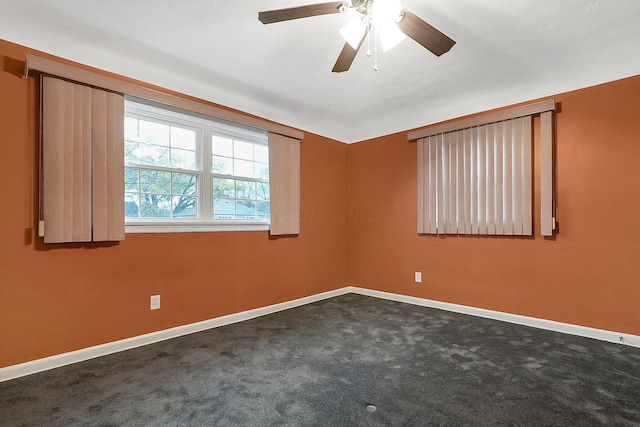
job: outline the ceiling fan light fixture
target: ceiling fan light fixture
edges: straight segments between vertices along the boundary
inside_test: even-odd
[[[397,23],[400,16],[402,8],[401,7],[400,0],[373,0],[371,8],[371,19],[378,27],[382,27]]]
[[[344,27],[340,29],[340,33],[345,40],[352,48],[357,49],[365,33],[366,29],[366,25],[361,18],[355,18],[348,22]]]
[[[378,34],[379,38],[383,51],[386,52],[394,47],[404,40],[406,36],[398,27],[395,23],[394,23],[379,27]]]
[[[262,11],[258,12],[258,19],[262,24],[267,24],[323,15],[346,13],[359,16],[346,24],[339,32],[346,41],[331,72],[340,73],[349,69],[366,38],[367,56],[371,56],[371,49],[375,53],[374,57],[375,61],[374,69],[377,70],[377,55],[379,44],[384,51],[388,51],[404,39],[405,35],[424,47],[435,55],[440,56],[448,51],[455,45],[455,41],[431,25],[409,11],[401,8],[400,0],[341,0],[286,8]]]

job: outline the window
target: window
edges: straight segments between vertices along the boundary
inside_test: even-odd
[[[197,116],[127,100],[125,104],[125,145],[124,149],[125,171],[125,212],[127,232],[244,230],[268,229],[270,216],[269,161],[268,138],[265,132],[213,120],[203,116]]]
[[[410,132],[407,138],[417,141],[418,173],[418,234],[533,235],[533,160],[532,143],[534,115],[539,115],[540,151],[540,183],[539,187],[540,211],[540,235],[552,236],[555,229],[555,211],[553,197],[553,116],[555,104],[553,99],[442,124]]]
[[[54,144],[55,149],[44,148],[42,152],[38,235],[47,243],[123,240],[126,216],[127,232],[152,232],[210,230],[268,230],[271,236],[295,235],[300,233],[300,144],[305,137],[302,131],[216,106],[172,95],[29,54],[26,59],[25,76],[36,72],[95,90],[90,104],[84,96],[71,96],[63,89],[61,97],[42,89],[42,148]],[[251,142],[257,145],[268,145],[269,170],[267,175],[269,184],[268,201],[257,184],[268,181],[263,177],[223,176],[234,180],[233,206],[244,203],[255,206],[256,217],[244,211],[244,219],[223,212],[215,219],[213,213],[213,148],[207,139],[210,134],[219,134],[238,141]],[[140,120],[153,124],[169,124],[169,138],[183,129],[196,131],[196,168],[192,170],[173,166],[182,154],[179,139],[168,143],[145,139],[140,134]],[[130,181],[126,192],[123,168],[123,114],[125,97],[128,101],[128,117],[139,121],[128,121],[130,149],[125,160]],[[161,151],[156,156],[170,159],[168,167],[142,163],[145,149]],[[164,187],[150,188],[150,176],[142,171],[169,172],[158,176],[166,181]],[[256,183],[255,189],[237,192],[237,178]],[[147,186],[149,205],[158,209],[141,210],[140,197],[145,195],[142,185]],[[254,151],[254,171],[263,169],[261,158],[266,154]],[[85,106],[93,104],[91,122]],[[181,201],[194,203],[190,213]],[[195,193],[184,192],[195,185]],[[96,134],[87,137],[87,128]],[[193,179],[191,183],[179,181],[186,178]],[[86,191],[87,185],[92,185],[91,192]],[[75,155],[60,155],[67,152]]]
[[[424,187],[420,201],[425,210],[425,232],[429,234],[479,234],[502,235],[531,235],[532,230],[531,201],[532,184],[531,175],[531,118],[528,116],[427,137],[418,141],[419,161],[423,171],[422,180]]]

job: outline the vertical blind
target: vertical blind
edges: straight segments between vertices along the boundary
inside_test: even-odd
[[[124,104],[122,96],[109,92],[93,89],[93,122],[92,168],[93,190],[92,199],[93,241],[115,241],[124,239],[125,221],[124,212]]]
[[[270,235],[294,235],[300,233],[300,140],[273,133],[269,133],[269,156],[271,215]]]
[[[532,230],[531,219],[531,116],[523,117],[430,136],[419,140],[418,148],[420,184],[419,194],[420,214],[419,232],[431,234],[472,234],[531,235]]]
[[[46,76],[42,79],[42,199],[45,243],[81,242],[123,240],[124,236],[124,199],[123,138],[124,96]]]
[[[418,169],[418,232],[422,234],[477,234],[500,235],[533,235],[532,140],[532,115],[540,113],[541,157],[540,169],[541,225],[540,233],[544,236],[551,236],[555,227],[553,196],[553,112],[556,104],[551,100],[412,132],[408,139],[417,139]]]

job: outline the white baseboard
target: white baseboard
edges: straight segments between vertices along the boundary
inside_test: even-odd
[[[168,329],[48,357],[6,367],[0,369],[0,382],[5,381],[59,367],[177,337],[251,319],[346,294],[352,293],[416,305],[476,316],[575,335],[636,347],[640,347],[640,336],[586,327],[519,315],[426,299],[350,286],[347,287],[281,303]]]
[[[605,330],[531,317],[455,304],[409,296],[355,287],[348,287],[349,292],[379,298],[449,311],[464,314],[496,320],[553,331],[590,338],[635,347],[640,347],[640,336],[624,333]]]
[[[289,309],[345,294],[349,292],[348,288],[343,288],[298,299],[211,319],[129,338],[44,358],[6,367],[0,369],[0,382],[91,359],[177,337],[251,319]]]

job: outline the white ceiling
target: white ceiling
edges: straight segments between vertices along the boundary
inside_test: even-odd
[[[362,48],[348,72],[337,74],[330,71],[344,43],[338,31],[350,18],[347,14],[334,14],[266,25],[257,20],[258,11],[317,3],[329,0],[107,0],[0,0],[0,38],[85,64],[147,82],[260,116],[280,123],[348,143],[415,128],[456,117],[640,74],[640,0],[403,0],[402,5],[458,42],[456,46],[439,58],[408,38],[393,50],[378,55],[379,71],[373,71],[373,61]]]

